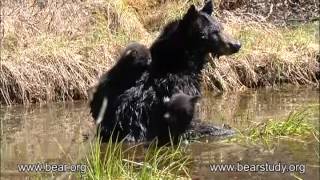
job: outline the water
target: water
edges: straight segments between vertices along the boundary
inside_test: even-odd
[[[312,137],[303,141],[285,138],[276,140],[271,144],[267,145],[259,144],[253,145],[234,143],[227,143],[219,141],[211,141],[207,138],[198,143],[191,144],[191,151],[197,164],[194,169],[195,176],[201,179],[296,179],[300,178],[305,179],[319,179],[319,143]],[[270,119],[277,120],[281,120],[287,117],[293,111],[300,111],[304,109],[309,109],[309,118],[307,119],[319,129],[319,91],[310,89],[292,89],[271,89],[269,90],[263,89],[256,91],[249,91],[238,94],[231,93],[227,95],[219,96],[211,96],[207,94],[202,103],[200,110],[202,119],[208,120],[216,124],[221,124],[225,123],[240,130],[247,128],[254,123],[258,123]],[[231,164],[241,169],[246,165],[256,165],[263,166],[267,163],[270,165],[276,165],[279,163],[288,169],[293,170],[284,173],[278,172],[238,172],[218,171],[212,172],[209,165]]]
[[[24,174],[17,171],[17,164],[42,163],[77,164],[88,150],[90,140],[95,132],[88,110],[87,102],[74,102],[72,103],[57,103],[45,105],[17,106],[0,108],[1,128],[1,174],[4,179],[24,178]],[[188,146],[195,161],[193,167],[193,179],[293,179],[297,177],[305,179],[319,179],[319,143],[313,138],[302,141],[284,139],[278,140],[271,145],[255,145],[235,143],[226,143],[222,141],[212,140],[205,138]],[[239,93],[232,93],[215,96],[206,92],[201,101],[200,112],[200,117],[215,124],[227,124],[233,128],[244,129],[254,122],[259,122],[269,119],[281,119],[288,116],[291,111],[311,108],[310,122],[319,128],[319,90],[286,88],[277,90],[273,89],[268,90],[264,89]],[[263,164],[267,163],[272,164],[297,164],[296,172],[277,173],[273,172],[210,172],[210,165],[225,164],[243,165]],[[305,165],[305,173],[300,173],[303,169],[299,164]],[[64,176],[61,172],[58,176]]]
[[[86,102],[78,102],[74,103],[57,103],[45,105],[18,106],[8,107],[1,107],[0,111],[1,125],[1,178],[10,179],[20,179],[25,175],[18,172],[17,165],[20,164],[34,164],[38,163],[75,165],[82,158],[87,151],[89,146],[89,140],[94,134],[94,126],[90,118]]]

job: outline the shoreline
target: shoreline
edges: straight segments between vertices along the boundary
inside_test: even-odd
[[[3,15],[1,42],[0,83],[0,104],[4,105],[55,102],[86,99],[88,98],[87,90],[113,65],[120,51],[131,41],[137,41],[149,46],[156,37],[162,27],[170,21],[181,16],[189,4],[183,4],[179,1],[168,2],[163,4],[149,5],[144,9],[142,8],[147,1],[141,0],[140,4],[131,4],[124,0],[119,0],[111,2],[87,2],[75,3],[69,2],[58,9],[52,4],[43,9],[39,7],[22,7],[11,14],[6,14],[12,6],[18,8],[19,4],[14,2],[3,5]],[[239,53],[233,56],[210,60],[203,73],[203,88],[215,93],[230,92],[249,88],[270,87],[277,87],[287,84],[298,86],[319,88],[320,73],[319,34],[319,22],[304,23],[297,26],[278,27],[267,21],[259,22],[250,16],[240,15],[230,11],[218,10],[217,15],[227,31],[242,42],[243,47]],[[146,14],[148,10],[156,12]],[[22,20],[17,17],[23,17],[28,20]],[[78,16],[70,16],[75,13]]]

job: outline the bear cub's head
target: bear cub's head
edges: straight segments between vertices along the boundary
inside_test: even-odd
[[[145,46],[141,44],[136,42],[133,42],[129,44],[122,53],[120,60],[117,62],[123,64],[122,66],[128,67],[132,69],[133,68],[135,68],[135,71],[139,71],[139,69],[144,70],[151,64],[151,54],[149,49]]]
[[[164,97],[164,105],[166,110],[163,116],[164,119],[170,129],[175,131],[177,132],[170,132],[175,134],[177,133],[181,133],[186,130],[194,116],[195,108],[195,106],[200,97],[201,96],[190,96],[181,92],[175,94],[170,98],[166,97],[165,99]]]

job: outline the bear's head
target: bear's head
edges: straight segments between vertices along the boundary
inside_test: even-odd
[[[211,16],[213,12],[213,5],[211,0],[205,2],[204,6],[199,12],[192,4],[180,22],[179,26],[180,30],[184,33],[186,38],[192,45],[197,47],[201,50],[205,52],[211,53],[215,56],[230,55],[239,51],[241,47],[240,42],[236,40],[229,35],[224,32],[221,24],[215,18]]]

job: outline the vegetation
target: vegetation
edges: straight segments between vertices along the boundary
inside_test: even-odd
[[[217,61],[213,61],[205,71],[204,76],[204,83],[207,88],[221,91],[236,90],[249,87],[250,88],[270,86],[277,86],[286,83],[297,85],[311,85],[317,87],[319,84],[319,78],[317,74],[319,71],[319,63],[316,58],[319,46],[317,40],[319,35],[318,28],[318,23],[303,24],[298,27],[277,27],[268,23],[246,22],[241,22],[240,17],[231,17],[226,24],[231,28],[231,31],[243,44],[241,52],[232,57],[222,57]]]
[[[190,158],[185,151],[180,145],[176,146],[171,146],[157,147],[152,143],[146,150],[144,145],[142,144],[126,148],[124,142],[117,143],[113,143],[111,139],[106,145],[102,145],[99,138],[92,144],[90,153],[87,158],[86,161],[88,168],[85,174],[78,174],[87,179],[159,179],[175,179],[185,177],[189,177],[189,170],[188,166],[191,162]],[[140,156],[137,152],[143,153]]]
[[[314,125],[307,121],[309,116],[309,109],[304,110],[295,112],[291,112],[286,119],[282,120],[276,120],[270,119],[264,122],[253,125],[241,132],[235,137],[230,140],[234,141],[259,142],[263,142],[269,144],[272,140],[280,138],[288,138],[298,140],[302,140],[306,138],[311,136],[315,138],[315,140],[319,142],[319,132]]]
[[[88,168],[85,174],[81,174],[81,177],[84,177],[88,179],[165,179],[190,178],[191,172],[192,159],[186,150],[181,145],[175,146],[170,146],[158,147],[151,143],[146,150],[146,145],[138,144],[134,146],[126,147],[126,144],[122,142],[118,143],[113,143],[111,139],[107,144],[101,144],[98,138],[91,146],[90,152],[87,156],[85,162]],[[271,146],[276,139],[287,139],[302,142],[310,137],[319,142],[319,130],[317,130],[315,125],[308,121],[310,113],[313,113],[313,108],[309,108],[300,111],[292,112],[284,120],[276,120],[270,119],[264,122],[253,125],[238,133],[237,135],[225,141],[228,142],[262,143]],[[319,109],[318,105],[315,109]]]
[[[1,41],[0,85],[0,103],[5,104],[42,102],[68,100],[87,99],[87,88],[95,83],[98,77],[112,66],[121,49],[130,41],[136,41],[149,45],[154,40],[161,29],[166,23],[183,15],[191,3],[201,5],[203,1],[199,0],[187,1],[180,0],[166,1],[131,0],[57,1],[12,1],[6,0],[2,2],[0,37]],[[257,13],[257,15],[231,7],[232,2],[227,0],[218,0],[215,13],[226,29],[241,41],[243,45],[239,54],[229,57],[222,57],[218,60],[212,60],[203,73],[204,88],[215,91],[225,91],[264,86],[277,86],[283,83],[287,83],[319,87],[319,46],[317,40],[319,36],[319,22],[315,21],[295,26],[282,26],[274,25],[273,21],[269,22],[264,13]],[[250,5],[241,1],[243,5],[244,8]]]

